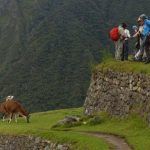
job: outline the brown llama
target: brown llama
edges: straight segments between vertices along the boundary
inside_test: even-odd
[[[7,116],[9,115],[10,116],[9,120],[9,124],[10,123],[13,117],[14,115],[15,117],[16,123],[17,121],[16,114],[17,116],[17,114],[22,117],[25,117],[27,121],[28,124],[29,122],[29,114],[23,107],[20,103],[14,100],[9,100],[11,101],[6,101],[0,104],[0,112],[4,113],[6,117]]]

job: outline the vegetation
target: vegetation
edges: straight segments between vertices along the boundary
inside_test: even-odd
[[[97,150],[101,149],[103,150],[107,150],[109,146],[106,142],[95,137],[91,137],[78,131],[95,131],[109,133],[118,135],[125,138],[128,143],[136,150],[148,150],[150,146],[150,139],[149,141],[150,133],[150,129],[147,124],[146,122],[135,114],[133,114],[127,118],[122,119],[114,118],[111,117],[104,113],[102,113],[98,114],[95,120],[102,120],[97,124],[85,124],[85,123],[80,126],[69,128],[59,128],[56,130],[50,128],[59,120],[64,118],[64,116],[69,115],[81,115],[83,110],[82,111],[82,107],[77,109],[68,109],[52,111],[37,113],[32,114],[31,119],[31,123],[27,124],[24,119],[20,119],[19,118],[18,123],[12,122],[13,123],[9,124],[6,122],[0,122],[0,133],[3,134],[11,134],[15,135],[19,134],[24,135],[32,134],[35,136],[41,136],[41,137],[55,141],[59,141],[61,143],[65,143],[65,142],[73,144],[73,149],[83,150],[84,149],[93,150]],[[89,117],[89,119],[85,117],[83,120],[88,122],[88,120],[92,120]],[[100,116],[100,118],[97,117]]]
[[[107,59],[100,64],[96,66],[95,70],[105,70],[110,69],[121,72],[136,73],[150,74],[150,64],[145,64],[142,62],[126,61],[117,61],[113,59]]]
[[[121,22],[126,22],[130,25],[135,24],[135,21],[138,15],[142,13],[150,14],[150,8],[149,10],[150,1],[146,0],[145,2],[135,0],[129,1],[122,0],[118,2],[114,0],[111,1],[107,0],[41,0],[1,0],[0,3],[0,69],[0,96],[3,98],[8,95],[13,95],[32,111],[41,111],[61,108],[81,106],[85,98],[86,92],[89,85],[90,77],[90,67],[101,60],[102,54],[101,55],[103,49],[110,49],[114,43],[109,41],[108,32],[114,25],[117,25]]]
[[[81,108],[78,109],[72,109],[60,110],[45,112],[32,114],[31,117],[31,123],[28,124],[24,121],[26,120],[20,119],[19,118],[18,123],[13,122],[10,124],[7,123],[9,122],[0,122],[0,134],[23,135],[27,135],[31,134],[35,136],[40,136],[47,139],[54,141],[54,142],[57,141],[60,143],[70,143],[73,145],[73,149],[76,150],[84,150],[82,149],[92,150],[94,146],[95,149],[93,150],[100,150],[98,149],[104,150],[108,150],[108,145],[102,140],[85,135],[84,134],[72,131],[56,131],[51,129],[52,126],[59,120],[63,118],[67,115],[72,115],[81,114],[82,110]]]
[[[78,127],[74,128],[74,130],[81,131],[95,131],[107,133],[118,135],[121,137],[124,137],[129,144],[136,150],[148,150],[150,146],[150,141],[148,140],[150,136],[150,129],[147,123],[139,117],[138,116],[137,114],[133,114],[131,115],[127,118],[121,119],[109,117],[107,114],[101,114],[101,118],[102,120],[100,124],[98,125],[93,126],[85,125]]]
[[[89,121],[88,119],[87,124],[92,125],[96,125],[101,123],[102,121],[100,117],[99,116],[95,116],[91,118],[89,118]],[[86,123],[86,122],[85,121],[85,123]]]
[[[97,14],[96,6],[92,5],[93,1],[85,2],[70,0],[25,0],[20,1],[16,0],[7,0],[9,1],[2,0],[0,3],[0,46],[1,44],[0,53],[0,96],[4,97],[8,95],[13,95],[18,99],[33,112],[36,111],[41,111],[53,109],[81,106],[83,103],[89,83],[90,75],[90,65],[97,62],[100,60],[101,53],[99,45],[99,32],[96,31],[99,29],[99,14]]]

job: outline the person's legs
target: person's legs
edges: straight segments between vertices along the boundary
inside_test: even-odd
[[[139,59],[140,51],[141,50],[138,50],[134,57],[136,61],[137,60]]]
[[[123,41],[119,39],[119,40],[115,42],[115,47],[116,49],[115,54],[115,59],[118,60],[122,60],[123,50]]]
[[[146,55],[146,59],[145,63],[150,63],[150,51],[149,47],[146,47],[145,50]]]
[[[144,37],[144,38],[140,40],[140,49],[142,53],[144,53],[144,49],[147,37]]]
[[[114,41],[115,47],[115,58],[117,61],[118,55],[118,41],[116,41],[115,43]]]
[[[125,40],[124,45],[124,59],[127,60],[128,60],[128,56],[129,50],[128,40]]]
[[[142,59],[144,63],[145,62],[147,58],[146,54],[147,56],[146,52],[146,48],[144,48],[144,51]]]
[[[145,44],[146,38],[142,39],[140,39],[140,49],[137,55],[137,59],[138,61],[142,61],[143,56],[145,49],[144,51],[145,47]]]
[[[124,44],[123,42],[122,53],[120,53],[121,57],[121,61],[124,61],[125,57],[125,53]]]
[[[148,36],[145,43],[145,49],[146,59],[146,63],[149,63],[150,61],[150,37]]]

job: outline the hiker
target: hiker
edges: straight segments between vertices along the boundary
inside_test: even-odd
[[[125,28],[128,26],[124,23],[123,23],[117,27],[115,27],[111,30],[109,34],[110,38],[114,41],[115,45],[115,58],[116,60],[120,60],[123,61],[123,47],[125,36]]]
[[[134,32],[133,38],[137,38],[137,42],[136,42],[135,46],[137,50],[136,55],[135,53],[134,60],[137,61],[142,61],[143,55],[144,53],[145,52],[140,49],[140,46],[142,42],[141,34],[143,31],[143,25],[141,25],[140,21],[139,23],[139,18],[137,21],[138,25],[138,28],[137,26],[133,26]]]
[[[126,24],[124,31],[124,35],[125,33],[124,37],[125,36],[123,48],[123,56],[122,60],[128,60],[129,46],[129,38],[131,37],[130,32],[127,28],[127,26]]]
[[[146,59],[145,63],[149,63],[150,61],[150,48],[149,50],[150,44],[149,46],[150,42],[150,20],[148,20],[148,18],[145,14],[141,14],[143,15],[140,15],[138,19],[140,23],[141,26],[143,26],[143,29],[141,34],[140,32],[141,36],[141,40],[142,38],[140,45],[140,49],[142,52],[143,54],[145,49]]]

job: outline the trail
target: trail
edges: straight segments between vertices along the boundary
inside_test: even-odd
[[[100,138],[100,139],[104,139],[110,146],[110,150],[133,150],[133,149],[125,140],[125,139],[120,137],[116,135],[105,133],[94,131],[73,131],[76,132],[81,133],[87,135]],[[67,132],[71,131],[74,132],[71,130],[58,130],[61,131],[67,131]]]
[[[108,134],[97,132],[81,132],[87,135],[93,136],[96,137],[103,139],[111,145],[114,147],[112,148],[111,146],[110,149],[121,150],[132,150],[132,149],[123,138],[120,137],[115,135]]]

